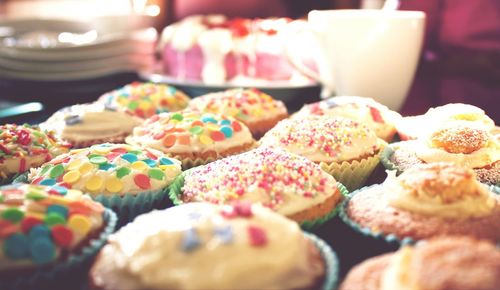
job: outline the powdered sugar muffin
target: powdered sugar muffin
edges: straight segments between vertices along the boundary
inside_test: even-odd
[[[114,143],[123,143],[126,137],[132,133],[132,129],[142,123],[142,119],[123,111],[117,111],[116,109],[108,107],[101,103],[85,104],[75,105],[61,109],[44,122],[39,125],[44,130],[52,131],[60,138],[72,144],[74,148],[82,148],[97,144],[109,142]]]
[[[90,280],[92,289],[227,289],[332,289],[334,285],[323,284],[327,277],[332,276],[331,269],[327,268],[325,250],[319,249],[317,245],[301,231],[297,224],[261,206],[244,203],[222,206],[213,205],[208,203],[191,203],[142,215],[110,237],[109,242],[100,253],[90,272]]]
[[[260,147],[278,147],[307,158],[316,163],[320,164],[323,169],[331,174],[351,191],[361,186],[379,163],[379,155],[386,143],[379,139],[372,130],[357,122],[349,119],[340,117],[330,118],[323,116],[308,116],[308,117],[288,119],[281,121],[260,140]]]
[[[500,242],[500,195],[492,191],[493,189],[477,181],[474,171],[451,163],[431,163],[415,166],[396,177],[391,173],[383,184],[364,188],[352,194],[352,198],[343,205],[341,216],[347,223],[356,229],[366,229],[375,235],[380,234],[387,236],[394,235],[399,239],[410,238],[414,240],[426,239],[443,235],[463,235]]]
[[[334,178],[325,172],[317,165],[305,158],[278,149],[260,148],[242,154],[225,158],[206,165],[195,168],[184,173],[184,182],[182,187],[175,197],[185,202],[205,201],[220,204],[225,204],[235,200],[242,200],[262,204],[284,215],[301,223],[314,221],[329,216],[343,197]]]
[[[122,221],[126,221],[143,212],[149,211],[159,203],[168,199],[167,195],[168,187],[173,180],[181,171],[180,161],[164,156],[161,152],[151,149],[145,149],[125,144],[115,144],[105,143],[82,149],[75,149],[66,154],[61,155],[40,167],[31,170],[29,177],[30,183],[51,186],[62,186],[68,188],[80,190],[90,194],[93,198],[114,209]]]
[[[500,142],[497,136],[492,135],[490,131],[483,127],[474,126],[470,126],[470,122],[453,122],[433,131],[428,135],[415,140],[401,142],[392,144],[387,148],[382,161],[387,169],[395,169],[402,171],[406,170],[415,164],[437,162],[442,161],[455,163],[459,165],[474,169],[480,181],[486,183],[495,185],[500,183]]]
[[[127,138],[127,143],[159,150],[170,156],[181,160],[185,169],[195,166],[200,165],[231,155],[246,151],[254,147],[255,142],[248,128],[240,122],[228,116],[206,113],[194,110],[186,110],[174,113],[164,113],[154,116],[147,120],[140,126],[135,128],[132,135]]]
[[[405,246],[395,252],[368,259],[351,270],[340,287],[341,290],[377,290],[400,289],[456,289],[471,290],[476,289],[491,290],[500,289],[500,250],[493,244],[485,241],[464,237],[455,236],[438,238],[420,243],[415,246]]]
[[[5,124],[0,126],[0,184],[9,182],[15,175],[26,172],[32,167],[36,167],[69,150],[70,144],[57,139],[51,132],[44,131],[32,126],[28,125]]]
[[[391,141],[396,131],[395,125],[402,119],[400,114],[377,102],[371,98],[352,96],[340,96],[331,98],[315,103],[304,105],[300,111],[293,115],[294,118],[302,118],[300,117],[315,115],[331,117],[342,117],[351,119],[360,123],[366,126],[375,132],[378,137],[388,142]]]
[[[473,126],[482,128],[488,131],[493,130],[495,126],[494,121],[485,114],[484,110],[472,105],[460,103],[452,103],[429,109],[425,114],[416,116],[410,116],[402,118],[400,122],[397,123],[397,130],[402,140],[411,140],[416,139],[420,136],[424,136],[435,129],[452,122],[459,121],[464,121],[468,122],[468,126]]]
[[[98,102],[104,103],[107,107],[115,108],[118,110],[123,110],[141,118],[148,118],[156,114],[164,112],[173,112],[181,110],[187,107],[190,99],[186,94],[174,87],[164,84],[134,82],[123,87],[107,93],[100,97]]]
[[[274,99],[270,96],[256,89],[229,89],[229,90],[213,93],[201,96],[194,99],[190,102],[189,107],[200,111],[226,115],[230,116],[244,123],[250,130],[256,139],[260,138],[263,134],[273,127],[279,121],[289,116],[287,110],[283,102]]]

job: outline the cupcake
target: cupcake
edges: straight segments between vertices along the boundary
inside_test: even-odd
[[[95,144],[99,144],[108,142],[113,143],[123,143],[126,137],[132,133],[132,129],[142,123],[142,119],[132,115],[123,111],[116,111],[114,108],[108,107],[100,103],[93,103],[89,104],[83,104],[66,107],[58,111],[47,120],[39,125],[41,129],[53,131],[55,135],[72,144],[74,148],[81,148],[88,147]]]
[[[416,166],[406,171],[397,178],[391,173],[383,184],[367,187],[352,193],[350,200],[346,200],[342,207],[341,218],[354,229],[373,236],[382,236],[388,239],[396,238],[400,240],[421,240],[443,235],[463,235],[500,242],[500,196],[493,187],[489,187],[477,181],[474,171],[451,163],[430,163]]]
[[[351,119],[366,126],[375,132],[378,137],[388,142],[391,141],[396,132],[395,125],[401,120],[401,116],[396,112],[377,102],[371,98],[352,96],[341,96],[331,98],[315,103],[305,105],[292,117],[296,118],[301,118],[305,116],[317,115],[331,117],[343,117]]]
[[[500,183],[500,139],[484,128],[474,126],[470,126],[469,122],[455,122],[447,124],[433,131],[429,134],[416,140],[405,141],[391,144],[383,153],[382,162],[386,168],[393,170],[404,171],[416,164],[437,162],[441,161],[450,162],[473,169],[481,182],[496,185]]]
[[[17,175],[26,172],[32,167],[36,167],[69,150],[70,145],[57,139],[51,132],[46,132],[32,126],[26,124],[24,125],[6,124],[0,126],[0,184],[8,183]]]
[[[397,289],[430,289],[493,290],[500,289],[500,249],[491,243],[466,237],[442,237],[420,243],[413,247],[406,246],[397,251],[368,259],[351,270],[341,285],[339,290],[374,290]]]
[[[135,128],[132,135],[126,139],[127,143],[159,150],[170,156],[181,160],[182,164],[185,169],[196,166],[205,164],[224,157],[242,152],[247,151],[254,147],[255,143],[249,130],[245,125],[231,117],[192,110],[185,110],[174,113],[163,113],[152,117],[147,120],[140,126]]]
[[[326,171],[331,174],[340,182],[346,186],[350,191],[360,187],[366,180],[378,164],[380,160],[379,155],[386,143],[378,138],[374,132],[367,127],[353,120],[341,117],[329,118],[322,116],[310,116],[308,117],[287,119],[280,122],[260,139],[260,147],[277,147],[305,157],[318,164]]]
[[[306,227],[325,221],[333,216],[337,205],[342,199],[341,190],[345,194],[345,189],[331,176],[325,172],[316,164],[305,158],[277,149],[259,148],[242,154],[229,157],[189,170],[183,174],[184,184],[180,185],[174,184],[171,194],[177,193],[173,197],[175,203],[204,201],[219,204],[225,204],[237,200],[243,200],[265,205],[279,213],[300,223],[306,223]]]
[[[488,131],[494,129],[495,126],[494,121],[485,114],[484,110],[472,105],[459,103],[453,103],[429,109],[425,114],[416,116],[410,116],[402,118],[397,124],[396,128],[402,140],[411,140],[416,139],[420,136],[428,134],[429,130],[431,131],[443,125],[457,121],[464,121],[468,122],[468,125],[482,128]]]
[[[229,89],[229,90],[203,95],[192,100],[189,105],[190,108],[199,110],[203,112],[207,112],[226,115],[234,118],[245,124],[250,130],[256,139],[260,138],[263,134],[276,125],[277,122],[289,116],[287,110],[283,102],[274,99],[270,96],[256,89]]]
[[[118,214],[121,223],[131,220],[138,214],[152,210],[155,206],[168,200],[168,187],[173,180],[181,171],[180,161],[166,157],[161,152],[151,149],[143,149],[125,144],[113,144],[105,143],[82,149],[75,149],[66,154],[61,155],[40,167],[32,170],[28,177],[29,181],[34,184],[63,187],[80,190],[87,193],[94,199],[113,209]]]
[[[104,104],[108,107],[114,108],[121,111],[125,111],[131,114],[144,119],[163,112],[173,112],[181,110],[187,107],[190,99],[186,94],[174,87],[164,84],[134,82],[123,87],[107,93],[101,96],[97,101]]]
[[[100,252],[90,271],[90,280],[91,288],[100,290],[115,289],[141,290],[146,289],[331,289],[335,287],[336,273],[336,261],[334,255],[327,245],[311,235],[303,233],[297,224],[261,206],[244,203],[222,206],[213,205],[208,203],[193,203],[149,213],[141,216],[111,236],[108,243]]]
[[[106,241],[107,237],[114,229],[116,221],[115,214],[76,190],[72,190],[59,186],[40,186],[24,184],[7,185],[0,188],[0,289],[21,289],[34,288],[41,289],[44,284],[64,277],[69,274],[80,270],[84,263],[90,261]]]

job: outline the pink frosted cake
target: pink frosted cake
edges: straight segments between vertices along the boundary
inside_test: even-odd
[[[260,19],[245,19],[241,18],[229,19],[222,15],[196,15],[184,19],[165,28],[162,34],[163,67],[165,73],[179,79],[200,80],[207,84],[222,84],[228,82],[241,84],[248,80],[310,82],[306,78],[299,74],[290,64],[286,56],[285,45],[291,28],[306,25],[306,21],[282,18]],[[298,53],[304,56],[304,60],[311,59],[305,55],[308,50],[303,47]],[[294,38],[294,43],[299,42],[296,38],[304,36],[298,33]],[[307,41],[299,41],[304,45],[311,42]]]

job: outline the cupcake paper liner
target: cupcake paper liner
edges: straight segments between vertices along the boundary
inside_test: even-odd
[[[392,146],[389,146],[385,147],[380,156],[380,160],[383,166],[388,170],[394,171],[394,169],[397,173],[397,175],[401,174],[403,171],[394,163],[390,160],[390,159],[394,153],[394,149]]]
[[[182,189],[184,182],[185,174],[189,172],[188,170],[182,173],[176,177],[170,186],[169,197],[174,205],[180,205],[184,203],[180,197],[182,194]],[[323,224],[336,216],[339,211],[340,207],[340,203],[332,209],[328,214],[322,217],[310,221],[306,221],[300,224],[302,228],[306,230],[310,230],[315,228]],[[337,181],[337,186],[342,196],[341,200],[349,196],[349,192],[345,186],[341,183]]]
[[[321,290],[329,290],[336,289],[338,283],[339,271],[339,261],[335,253],[327,243],[315,235],[310,233],[304,233],[305,236],[313,242],[320,252],[325,264],[325,274],[324,281],[321,286]]]
[[[86,246],[81,249],[78,254],[71,254],[65,261],[57,262],[53,265],[36,269],[29,273],[22,273],[18,275],[12,280],[0,280],[0,289],[41,289],[45,283],[56,281],[56,279],[60,279],[60,281],[66,281],[67,276],[78,270],[94,258],[107,241],[110,234],[114,232],[117,222],[117,216],[111,209],[105,209],[104,214],[105,227],[97,237],[91,239]]]

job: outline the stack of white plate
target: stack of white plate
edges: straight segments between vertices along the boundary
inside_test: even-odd
[[[118,73],[144,71],[152,68],[155,61],[154,57],[157,34],[155,28],[138,28],[131,25],[123,25],[123,19],[117,22],[116,19],[99,18],[86,22],[59,20],[27,19],[19,20],[0,20],[0,78],[48,81],[80,80],[101,77]]]

